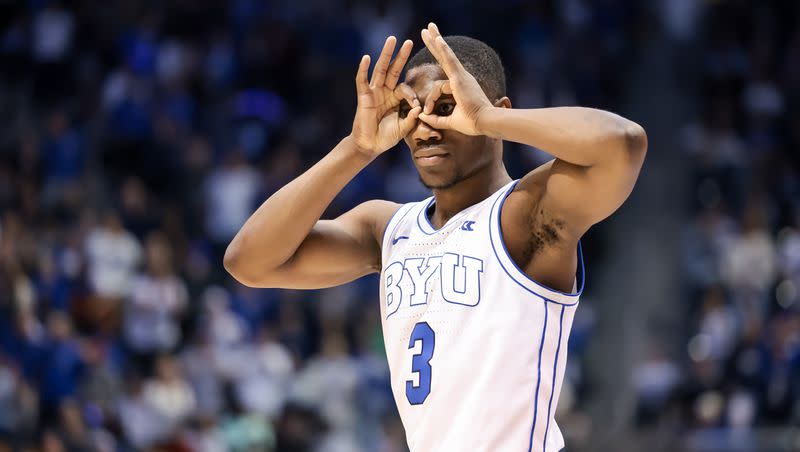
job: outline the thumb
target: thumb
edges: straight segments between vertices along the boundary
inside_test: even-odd
[[[424,113],[420,113],[418,118],[430,126],[436,129],[452,129],[450,116],[442,116]]]
[[[400,132],[402,137],[406,136],[413,129],[416,124],[417,120],[420,115],[422,111],[422,106],[418,106],[411,109],[407,114],[407,116],[400,121]]]

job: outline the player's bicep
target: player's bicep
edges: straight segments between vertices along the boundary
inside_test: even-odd
[[[381,258],[379,238],[382,227],[397,207],[396,204],[384,201],[369,201],[362,204],[333,220],[319,220],[289,260],[270,273],[266,286],[300,289],[310,289],[330,287],[350,282],[360,277],[380,270]]]
[[[541,202],[543,208],[554,213],[563,218],[571,231],[578,236],[582,235],[588,228],[606,218],[619,208],[630,194],[637,179],[644,157],[644,153],[627,152],[621,154],[619,158],[612,159],[600,165],[586,167],[577,165],[558,159],[554,160],[547,176]]]

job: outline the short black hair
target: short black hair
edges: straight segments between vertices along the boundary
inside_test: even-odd
[[[449,45],[466,70],[475,77],[484,92],[490,100],[495,101],[506,95],[506,84],[504,68],[499,56],[493,48],[480,40],[465,36],[449,36],[444,38],[445,42]],[[406,65],[406,74],[410,69],[427,64],[439,64],[427,47],[423,47],[412,56]]]

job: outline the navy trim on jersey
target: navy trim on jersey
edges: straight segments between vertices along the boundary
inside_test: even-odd
[[[563,328],[563,321],[565,308],[562,304],[560,319],[558,343],[553,368],[553,376],[551,386],[551,393],[548,405],[548,410],[547,421],[543,443],[542,452],[546,452],[546,441],[549,428],[549,422],[551,418],[551,412],[553,397],[555,393],[555,385],[557,372],[557,368],[560,350]]]
[[[427,211],[435,200],[435,197],[431,197],[429,201],[424,206],[421,211],[417,216],[417,224],[420,230],[427,235],[433,235],[443,229],[445,225],[438,229],[438,230],[434,228],[427,216]],[[419,217],[423,217],[425,223],[432,232],[428,232],[421,222]],[[420,202],[424,204],[424,200]]]
[[[506,192],[502,194],[494,201],[490,215],[494,214],[495,207],[497,207],[496,220],[490,217],[490,242],[494,253],[500,265],[508,276],[524,289],[529,292],[546,301],[565,306],[574,306],[578,304],[578,300],[584,289],[585,281],[585,272],[581,242],[579,239],[577,248],[578,258],[578,266],[576,274],[578,291],[574,293],[566,293],[548,287],[536,281],[526,274],[516,263],[511,257],[506,246],[502,236],[501,219],[502,208],[507,197],[513,190],[519,180],[514,180]],[[516,272],[519,278],[524,278],[524,281],[530,282],[536,287],[544,291],[551,292],[560,296],[575,299],[575,303],[560,302],[536,291],[531,288],[512,274],[512,270]],[[510,262],[513,267],[511,271],[505,266],[497,248],[501,248],[504,255]],[[493,235],[493,226],[497,228],[498,240],[500,244],[496,244]]]
[[[489,200],[496,195],[496,192],[486,198],[465,208],[455,214],[443,225],[439,229],[434,228],[427,215],[427,212],[435,202],[435,196],[418,202],[425,205],[417,214],[416,222],[419,229],[426,235],[434,235],[445,230],[447,227],[458,223],[460,219],[467,215],[467,212],[479,205]],[[471,232],[475,230],[471,228],[469,229],[463,229]],[[476,223],[474,222],[469,226],[472,226]]]
[[[537,369],[537,381],[534,402],[534,411],[531,432],[529,438],[529,447],[528,452],[531,452],[536,423],[538,415],[538,399],[541,380],[541,374],[542,354],[546,335],[548,314],[549,308],[546,303],[542,305],[545,312],[538,358]]]

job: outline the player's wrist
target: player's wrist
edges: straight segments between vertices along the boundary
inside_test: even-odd
[[[356,138],[351,133],[342,140],[350,154],[355,158],[363,160],[368,163],[375,159],[380,153],[371,147],[360,144]]]
[[[494,138],[502,138],[499,132],[495,127],[497,117],[499,108],[492,106],[486,106],[481,109],[476,116],[475,123],[475,128],[478,132],[478,134]]]

